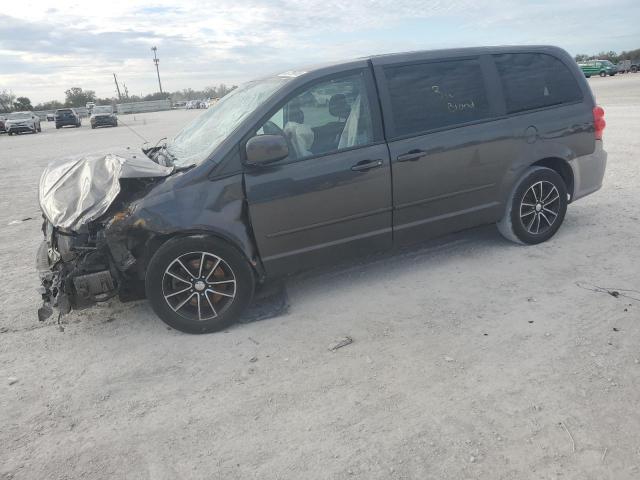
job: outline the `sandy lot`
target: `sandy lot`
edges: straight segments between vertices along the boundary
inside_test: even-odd
[[[570,206],[564,226],[550,242],[529,248],[506,243],[492,226],[466,232],[410,250],[305,275],[289,282],[290,310],[278,318],[235,326],[224,333],[192,337],[169,329],[155,317],[146,303],[121,304],[117,301],[68,316],[62,332],[53,320],[38,324],[34,254],[41,237],[35,185],[49,158],[141,142],[128,128],[90,130],[86,121],[82,128],[57,131],[46,123],[43,134],[0,138],[0,282],[0,478],[31,479],[469,479],[640,479],[640,292],[628,292],[633,298],[594,292],[577,285],[640,290],[640,74],[589,80],[607,115],[606,146],[610,156],[604,189]],[[150,140],[175,133],[197,110],[122,117]],[[354,343],[332,353],[326,348],[343,334],[353,337]]]

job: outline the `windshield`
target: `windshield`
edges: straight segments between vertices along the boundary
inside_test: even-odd
[[[167,146],[167,151],[174,161],[174,165],[178,167],[199,164],[205,160],[218,145],[252,112],[269,98],[276,91],[291,79],[291,77],[278,76],[250,82],[242,85],[225,96],[216,104],[184,128]]]
[[[7,119],[29,119],[31,118],[31,114],[27,112],[16,112],[8,115]]]
[[[110,106],[97,106],[93,108],[93,113],[96,114],[112,113],[112,107]]]

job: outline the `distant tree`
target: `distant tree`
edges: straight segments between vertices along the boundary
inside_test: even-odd
[[[96,105],[114,105],[119,101],[115,98],[111,97],[112,98],[96,98],[95,101]]]
[[[94,90],[89,90],[83,91],[83,89],[78,87],[74,87],[65,91],[66,98],[65,105],[69,107],[84,107],[89,102],[94,102],[96,97]]]
[[[13,110],[13,105],[16,97],[11,91],[3,90],[0,93],[0,112],[9,112]]]
[[[614,51],[607,51],[609,52],[602,51],[597,54],[596,58],[598,59],[605,60],[609,60],[614,63],[616,63],[619,61],[619,57],[617,53]]]
[[[636,49],[634,50],[621,52],[619,60],[636,60],[640,59],[640,49]]]
[[[29,98],[25,97],[17,97],[14,103],[14,109],[18,111],[28,111],[33,109]]]
[[[37,111],[49,110],[53,110],[58,109],[64,107],[63,103],[56,100],[49,100],[51,101],[41,103],[36,105],[33,109]]]
[[[238,87],[234,85],[230,87],[224,84],[220,84],[219,86],[213,86],[205,87],[202,91],[189,88],[174,92],[169,95],[174,102],[211,98],[220,98],[227,94],[234,89]]]
[[[590,56],[586,54],[578,54],[574,57],[576,62],[582,62],[586,61],[590,59]]]
[[[159,92],[154,92],[156,93],[149,94],[144,96],[143,99],[144,101],[161,100],[168,99],[170,96],[170,94],[166,92],[161,93]]]

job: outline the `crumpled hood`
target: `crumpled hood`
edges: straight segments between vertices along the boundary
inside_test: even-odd
[[[54,226],[69,230],[75,230],[103,215],[120,192],[121,187],[119,179],[124,178],[142,178],[165,177],[173,173],[173,167],[164,167],[152,161],[142,154],[126,151],[117,153],[101,153],[76,157],[50,163],[41,176],[39,187],[39,201],[43,213]]]

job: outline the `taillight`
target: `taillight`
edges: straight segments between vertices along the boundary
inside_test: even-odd
[[[604,130],[606,126],[606,122],[604,118],[605,113],[603,108],[599,106],[595,106],[593,110],[595,137],[596,140],[602,140]]]

